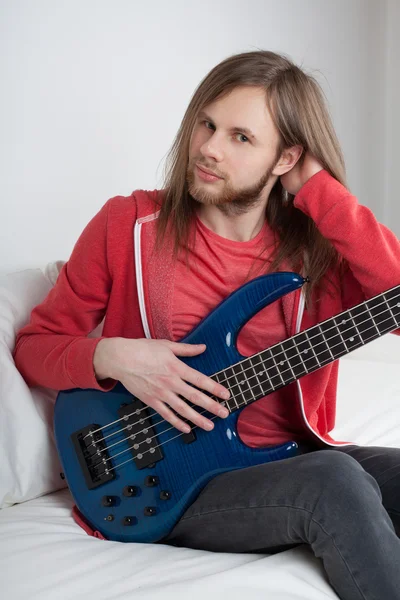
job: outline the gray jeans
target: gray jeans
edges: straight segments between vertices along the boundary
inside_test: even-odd
[[[303,446],[302,455],[218,475],[207,484],[170,533],[158,543],[220,552],[253,553],[274,553],[305,544],[309,545],[316,556],[321,559],[331,585],[342,600],[400,600],[400,449],[379,447],[363,447],[353,445],[334,449],[319,449]]]

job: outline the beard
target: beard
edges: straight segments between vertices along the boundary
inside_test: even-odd
[[[195,171],[197,163],[207,168],[213,168],[202,164],[197,158],[190,160],[187,168],[186,177],[189,194],[194,201],[200,204],[216,206],[221,212],[228,216],[234,216],[246,213],[250,209],[262,201],[262,195],[272,175],[272,172],[275,166],[275,161],[255,184],[241,189],[236,189],[231,185],[227,179],[223,179],[223,189],[219,193],[214,190],[211,192],[207,191],[207,183],[197,185]],[[219,186],[218,181],[210,185]]]

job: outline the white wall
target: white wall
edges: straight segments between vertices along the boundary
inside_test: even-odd
[[[350,187],[362,203],[370,206],[378,218],[400,233],[400,208],[395,205],[398,185],[388,167],[389,154],[397,167],[399,151],[395,144],[395,126],[399,132],[398,104],[389,98],[399,97],[398,60],[399,43],[395,38],[394,18],[400,16],[398,0],[336,0],[330,3],[323,0],[204,0],[200,3],[183,0],[154,0],[148,4],[131,0],[34,0],[0,0],[0,138],[0,272],[45,265],[49,261],[68,258],[79,233],[109,197],[119,194],[127,195],[137,188],[152,189],[160,187],[164,160],[194,89],[212,67],[231,54],[260,48],[283,52],[317,76],[327,95],[337,132],[345,153]]]
[[[400,22],[400,0],[388,0],[387,11],[386,46],[386,84],[385,123],[386,139],[384,159],[385,167],[384,222],[400,237],[400,187],[399,183],[400,161],[400,40],[399,36]]]

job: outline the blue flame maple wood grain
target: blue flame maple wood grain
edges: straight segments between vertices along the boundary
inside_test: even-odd
[[[119,382],[112,391],[106,392],[78,389],[63,391],[58,394],[54,414],[54,426],[57,449],[69,488],[79,510],[92,527],[100,531],[107,539],[126,542],[155,542],[167,535],[207,483],[218,474],[296,455],[299,450],[294,442],[264,449],[254,449],[245,445],[237,435],[236,424],[242,407],[225,419],[214,418],[214,430],[208,432],[195,427],[196,441],[185,445],[179,431],[172,427],[157,414],[152,419],[158,442],[162,447],[164,457],[149,468],[137,469],[124,434],[120,432],[106,440],[113,467],[125,461],[121,467],[113,469],[116,478],[89,490],[71,438],[73,433],[94,422],[102,427],[119,420],[118,410],[122,403],[129,403],[135,399]],[[197,357],[179,358],[198,371],[210,376],[244,359],[237,349],[236,343],[240,330],[256,313],[282,296],[301,287],[305,281],[300,275],[288,272],[277,272],[254,279],[235,291],[223,301],[181,341],[193,344],[206,343],[207,349]],[[137,486],[139,494],[132,497],[123,496],[122,491],[126,485]],[[153,487],[144,486],[144,479],[150,475],[157,476],[159,484]],[[123,421],[103,430],[105,435],[122,429]],[[101,503],[105,496],[114,497],[115,505],[106,507]],[[154,516],[144,516],[145,507],[156,507]],[[161,501],[159,493],[165,489],[171,494],[169,499]],[[123,519],[128,516],[135,517],[132,525],[123,525]],[[214,417],[206,411],[205,417]]]

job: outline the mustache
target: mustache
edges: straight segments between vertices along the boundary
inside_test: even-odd
[[[201,159],[193,159],[192,162],[191,167],[193,171],[197,164],[198,165],[211,172],[218,177],[225,178],[224,174],[220,173],[220,172],[215,170],[215,165],[210,165],[206,163]]]

